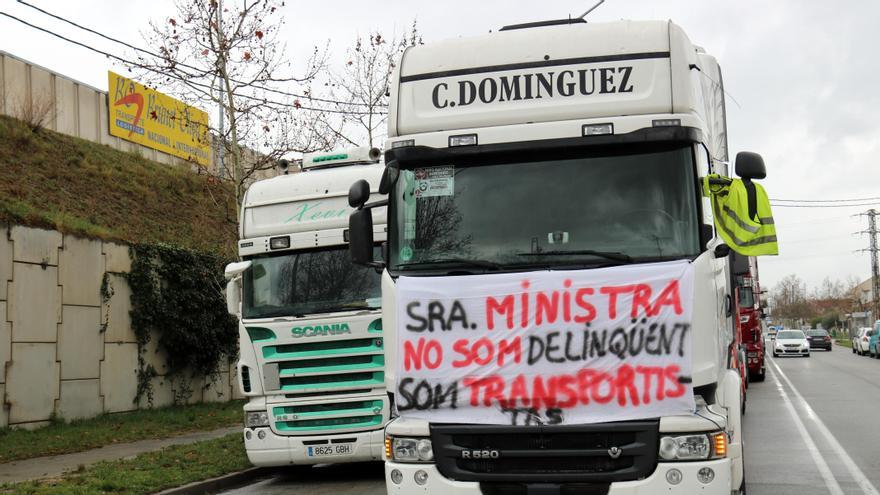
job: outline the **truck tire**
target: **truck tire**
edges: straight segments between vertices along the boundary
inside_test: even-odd
[[[746,479],[745,464],[743,459],[743,479],[739,488],[733,492],[736,495],[747,495],[746,488]]]
[[[852,353],[856,353],[856,348],[854,347],[852,347]]]
[[[757,373],[752,376],[752,380],[756,382],[761,382],[765,381],[766,371],[764,367],[762,367],[759,373]]]

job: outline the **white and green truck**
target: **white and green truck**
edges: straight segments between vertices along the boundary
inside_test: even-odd
[[[240,355],[237,367],[240,392],[247,398],[243,436],[248,457],[255,466],[277,466],[378,460],[382,459],[383,429],[389,418],[389,398],[385,389],[383,329],[381,319],[380,275],[373,269],[352,264],[348,252],[347,218],[351,210],[346,197],[350,183],[361,179],[377,186],[382,172],[378,149],[360,148],[304,156],[301,172],[258,181],[249,187],[242,202],[238,248],[242,261],[226,266],[228,310],[239,317]],[[385,239],[384,220],[377,222],[376,241]]]
[[[717,230],[707,184],[749,182],[765,176],[763,160],[754,153],[738,153],[735,165],[740,181],[715,177],[728,175],[727,134],[721,71],[715,59],[691,43],[681,27],[666,21],[592,23],[568,19],[513,26],[483,36],[459,38],[407,48],[396,67],[391,93],[384,173],[379,192],[388,192],[387,247],[384,258],[374,256],[374,210],[368,202],[373,186],[362,181],[351,185],[350,203],[359,207],[349,220],[353,260],[382,270],[382,316],[386,342],[386,378],[399,415],[386,426],[385,474],[388,493],[477,494],[744,494],[741,378],[729,361],[734,332],[728,247]]]

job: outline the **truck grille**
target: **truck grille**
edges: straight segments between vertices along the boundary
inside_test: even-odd
[[[349,393],[356,390],[384,388],[384,367],[383,342],[381,337],[263,346],[262,351],[265,362],[263,369],[264,383],[267,391],[279,391],[289,397],[301,394],[305,397],[316,394]]]
[[[300,433],[344,429],[348,431],[378,427],[383,423],[384,403],[380,398],[376,400],[357,400],[314,404],[292,405],[272,408],[276,430],[281,432]]]
[[[642,479],[650,475],[656,467],[659,437],[659,420],[651,420],[588,425],[542,426],[504,426],[431,424],[431,436],[438,470],[447,478],[462,481],[498,482],[579,482],[602,483]],[[478,451],[497,451],[497,458],[483,459],[462,458],[462,451]],[[623,452],[615,459],[609,453],[611,447],[617,447]]]

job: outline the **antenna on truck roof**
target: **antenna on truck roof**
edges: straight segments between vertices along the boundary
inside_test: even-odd
[[[590,13],[602,4],[606,0],[600,0],[590,8],[580,16],[579,15],[578,19],[583,19]]]

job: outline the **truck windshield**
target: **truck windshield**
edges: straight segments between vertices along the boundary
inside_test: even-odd
[[[754,308],[754,301],[752,289],[751,287],[739,287],[739,299],[741,308]]]
[[[697,256],[700,251],[695,170],[691,146],[682,144],[598,151],[562,154],[521,161],[492,161],[485,158],[466,160],[439,166],[403,169],[391,197],[390,270],[402,271],[462,267],[486,270],[581,265],[617,264]]]
[[[337,246],[330,248],[273,254],[251,258],[253,264],[245,273],[243,279],[243,318],[260,318],[284,316],[303,316],[311,314],[347,311],[362,309],[379,309],[381,300],[380,277],[374,269],[352,264],[347,246]],[[377,246],[375,256],[380,257],[379,250]]]

